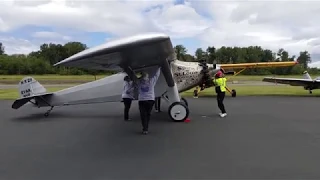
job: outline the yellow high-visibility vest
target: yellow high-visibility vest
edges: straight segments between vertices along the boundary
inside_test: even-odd
[[[220,78],[214,79],[214,83],[216,87],[220,87],[221,92],[225,92],[226,90],[226,83],[227,79],[223,77],[224,78]]]

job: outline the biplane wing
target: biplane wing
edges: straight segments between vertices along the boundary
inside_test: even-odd
[[[266,77],[262,80],[265,82],[277,83],[282,84],[287,84],[293,86],[299,86],[310,87],[308,88],[314,87],[312,88],[313,90],[316,86],[318,88],[320,85],[320,81],[316,80],[318,79],[313,80],[307,71],[304,71],[303,74],[303,78],[282,78]]]
[[[291,78],[278,78],[270,77],[266,77],[261,81],[267,82],[283,84],[287,84],[293,86],[307,86],[313,84],[315,81],[311,79],[307,79]],[[319,83],[320,85],[320,82],[316,82]]]
[[[312,90],[316,89],[320,89],[320,79],[318,76],[316,79],[312,79],[308,72],[306,71],[305,70],[303,77],[304,78],[278,78],[270,77],[266,77],[261,81],[267,82],[283,84],[285,84],[293,86],[303,86],[305,90],[309,90],[309,93],[312,94]]]
[[[299,63],[295,61],[289,61],[287,62],[269,62],[251,63],[247,63],[229,64],[216,64],[217,68],[223,69],[229,71],[227,70],[242,69],[236,73],[233,74],[236,75],[237,75],[244,71],[244,70],[254,68],[259,68],[276,67],[284,67],[293,66]]]
[[[125,68],[129,67],[133,70],[138,69],[154,66],[161,64],[161,60],[168,57],[170,54],[175,53],[169,36],[161,33],[147,33],[149,34],[137,35],[128,37],[117,40],[112,41],[83,51],[74,55],[53,65],[55,66],[62,65],[68,67],[74,67],[87,69],[100,70],[111,70],[120,71]]]
[[[293,66],[299,63],[295,61],[289,61],[287,62],[270,62],[252,63],[248,63],[230,64],[220,64],[216,66],[220,66],[218,67],[225,69],[236,69],[253,68],[259,68],[276,67],[282,67]]]

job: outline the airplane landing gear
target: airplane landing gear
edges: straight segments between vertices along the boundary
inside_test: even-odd
[[[176,122],[180,122],[186,120],[189,115],[189,110],[183,103],[179,102],[175,102],[173,103],[169,106],[169,110],[168,112],[171,119]]]
[[[163,63],[161,67],[162,68],[162,72],[166,81],[168,85],[168,88],[166,94],[162,96],[170,103],[170,105],[168,111],[168,113],[171,119],[176,122],[182,122],[188,118],[189,114],[189,110],[187,106],[187,101],[182,99],[180,97],[177,85],[174,81],[173,77],[169,74],[171,74],[171,69],[169,65],[168,61],[163,61]]]
[[[312,94],[312,90],[309,90],[309,94]]]
[[[182,97],[181,100],[182,103],[187,107],[188,107],[188,103],[186,99]]]
[[[51,111],[53,110],[54,106],[50,106],[52,107],[43,115],[46,117],[48,117]]]
[[[168,109],[168,113],[170,117],[170,119],[174,121],[175,122],[182,122],[188,118],[189,114],[188,103],[186,99],[184,98],[179,98],[179,96],[178,91],[176,86],[172,87],[174,88],[169,88],[169,90],[165,96],[164,96],[166,100],[170,103],[170,105]]]

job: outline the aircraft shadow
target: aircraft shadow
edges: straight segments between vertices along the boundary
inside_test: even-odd
[[[40,112],[28,114],[22,114],[17,117],[11,118],[12,121],[17,122],[40,122],[47,121],[68,120],[75,120],[84,119],[97,120],[101,120],[116,119],[120,121],[123,121],[123,115],[122,111],[117,113],[107,114],[109,113],[103,114],[101,113],[97,114],[93,112],[87,113],[64,112],[58,111],[52,111],[48,117],[45,117],[44,114],[46,111],[42,112]],[[153,121],[162,122],[171,122],[169,118],[168,120],[168,115],[167,111],[163,111],[165,112],[152,112],[151,114],[151,118]],[[130,113],[130,119],[132,119],[133,120],[129,122],[139,122],[140,124],[140,113],[133,110]]]
[[[120,118],[123,116],[119,115],[112,115],[104,114],[106,115],[100,114],[97,115],[93,113],[91,114],[78,114],[74,113],[70,114],[66,112],[52,112],[47,118],[46,116],[45,118],[44,113],[37,113],[29,114],[25,114],[19,117],[12,118],[13,121],[32,122],[41,121],[60,120],[72,120],[83,119],[87,119],[89,118],[93,120],[96,119],[101,119],[116,118]]]

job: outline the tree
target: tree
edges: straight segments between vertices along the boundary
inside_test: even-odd
[[[85,44],[84,44],[80,42],[69,42],[67,43],[63,46],[65,50],[67,58],[68,57],[69,57],[82,51],[88,48],[87,47]]]
[[[205,57],[206,55],[206,53],[201,49],[203,48],[197,48],[195,54],[196,60],[198,61]]]
[[[196,61],[196,58],[193,56],[189,54],[186,54],[184,55],[185,61],[190,62]]]
[[[206,50],[207,57],[208,59],[208,63],[212,63],[211,64],[215,62],[216,56],[216,50],[214,46],[210,47],[210,45]]]
[[[1,42],[0,43],[0,55],[3,55],[5,52],[5,48]]]
[[[269,62],[274,61],[273,52],[271,50],[267,49],[263,51],[263,55],[261,61],[262,62]]]
[[[113,72],[100,71],[80,69],[81,68],[53,67],[52,65],[60,61],[88,48],[86,45],[80,42],[69,42],[65,44],[46,43],[41,45],[39,51],[32,52],[27,55],[22,54],[8,55],[4,54],[4,45],[0,42],[0,74],[60,74],[67,75],[71,74],[75,75],[88,74],[97,75],[101,73],[106,74],[112,74]],[[195,62],[202,58],[206,58],[208,63],[216,63],[220,64],[225,63],[238,63],[288,61],[294,61],[296,56],[291,56],[285,49],[281,48],[278,51],[274,52],[268,49],[264,49],[260,46],[238,47],[231,47],[223,46],[219,48],[212,46],[208,46],[206,50],[199,48],[195,51],[195,55],[188,54],[186,48],[182,45],[178,45],[174,47],[177,59],[189,62]],[[293,67],[265,68],[261,69],[247,69],[241,74],[254,75],[281,74],[281,75],[294,74],[301,74],[304,70],[308,70],[310,74],[315,73],[320,73],[318,69],[312,68],[308,68],[308,64],[311,60],[310,54],[306,51],[302,51],[298,57],[298,61],[300,64]]]
[[[185,61],[185,56],[187,52],[187,49],[182,45],[177,45],[174,47],[177,58],[179,60]]]
[[[311,58],[309,53],[307,52],[309,51],[302,51],[304,52],[300,52],[300,54],[297,61],[298,61],[298,63],[303,65],[304,70],[307,70],[308,66],[308,62],[309,63],[311,62]]]

